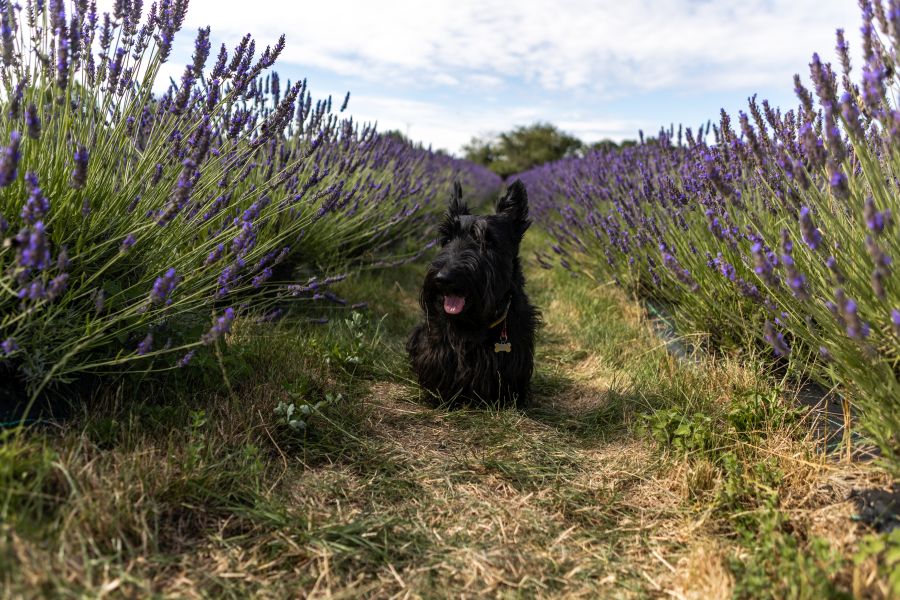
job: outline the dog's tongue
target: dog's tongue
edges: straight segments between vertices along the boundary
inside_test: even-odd
[[[444,309],[446,313],[453,315],[461,313],[465,305],[465,298],[460,296],[446,295],[444,298]]]

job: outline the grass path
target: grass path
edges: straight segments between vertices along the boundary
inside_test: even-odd
[[[358,279],[344,291],[372,299],[368,323],[341,320],[318,330],[283,323],[275,332],[248,325],[236,331],[223,364],[235,386],[231,393],[188,380],[154,392],[170,401],[132,405],[122,389],[105,400],[101,414],[35,432],[25,447],[0,446],[0,476],[9,487],[0,539],[0,580],[8,596],[80,595],[210,597],[676,597],[838,597],[843,591],[876,596],[885,589],[873,559],[857,565],[850,560],[863,530],[849,520],[855,509],[847,497],[851,489],[888,483],[869,466],[825,461],[801,433],[809,427],[789,411],[790,393],[749,362],[726,358],[680,361],[667,352],[638,308],[610,287],[529,265],[529,287],[546,321],[539,340],[534,403],[525,410],[441,410],[423,406],[405,368],[402,339],[415,319],[419,267]],[[277,403],[331,397],[298,434],[273,413]]]

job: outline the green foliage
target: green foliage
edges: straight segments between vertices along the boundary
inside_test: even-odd
[[[593,143],[589,145],[590,150],[603,151],[613,151],[633,147],[637,145],[637,141],[633,140],[624,140],[619,143],[617,143],[609,139],[604,139]]]
[[[870,558],[876,559],[880,574],[886,578],[892,594],[896,597],[900,597],[900,528],[894,528],[891,532],[880,534],[872,534],[866,537],[861,541],[859,550],[854,560],[859,564]]]
[[[661,445],[670,446],[679,451],[686,453],[701,452],[713,450],[716,446],[716,437],[713,432],[713,421],[711,417],[698,413],[685,416],[680,408],[671,408],[658,410],[652,413],[640,415],[639,431],[645,432]]]
[[[287,403],[281,400],[274,410],[274,414],[279,417],[279,421],[286,425],[291,429],[297,432],[303,431],[307,429],[309,419],[315,412],[320,410],[327,405],[338,403],[344,399],[342,394],[339,393],[335,394],[327,393],[324,400],[311,404],[303,402],[298,405],[293,402]]]
[[[584,149],[583,141],[562,131],[552,124],[539,122],[529,126],[520,126],[509,132],[505,132],[494,137],[474,138],[462,149],[467,160],[487,167],[502,177],[506,177],[514,174],[523,172],[533,167],[566,157],[576,155]]]
[[[769,431],[796,423],[805,410],[784,401],[778,388],[765,392],[750,390],[736,394],[724,409],[716,409],[710,406],[699,407],[679,406],[662,409],[639,415],[638,432],[647,435],[663,446],[672,448],[683,453],[703,453],[719,461],[723,453],[738,442],[760,442]]]
[[[731,558],[730,567],[736,577],[734,597],[741,599],[806,599],[811,600],[849,598],[848,594],[841,592],[834,583],[834,577],[842,567],[842,559],[826,540],[814,537],[801,546],[797,538],[785,530],[785,518],[780,512],[772,508],[767,508],[756,513],[750,524],[739,527],[740,540],[746,551]]]

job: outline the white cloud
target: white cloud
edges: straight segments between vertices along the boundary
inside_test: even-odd
[[[455,86],[462,73],[493,80],[514,79],[536,84],[549,91],[584,90],[605,96],[684,86],[717,89],[787,80],[796,70],[803,70],[813,48],[832,56],[834,28],[843,25],[850,31],[858,30],[858,8],[848,0],[622,0],[487,1],[447,0],[374,2],[370,0],[346,0],[338,3],[256,0],[250,9],[246,0],[192,0],[187,26],[213,25],[215,36],[233,39],[250,31],[260,40],[273,40],[283,31],[289,38],[284,60],[326,69],[338,74],[370,80],[406,84],[418,82]]]

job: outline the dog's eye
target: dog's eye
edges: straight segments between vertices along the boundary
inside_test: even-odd
[[[439,237],[441,246],[445,245],[459,232],[460,226],[460,221],[456,218],[446,218],[441,224],[439,228]]]

